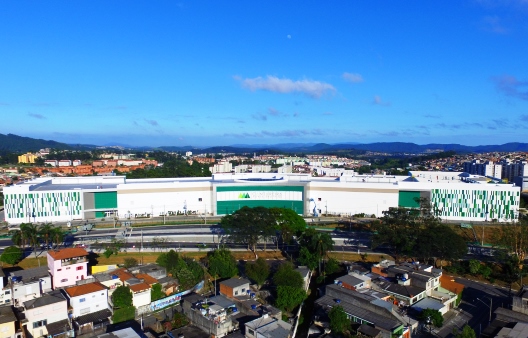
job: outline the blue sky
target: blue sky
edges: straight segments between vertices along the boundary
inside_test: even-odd
[[[145,145],[152,146],[201,146],[243,144],[373,142],[456,143],[475,145],[528,141],[528,0],[368,1],[113,1],[19,1],[0,1],[0,132],[72,143]]]

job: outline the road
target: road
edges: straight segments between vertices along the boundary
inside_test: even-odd
[[[489,325],[490,315],[490,308],[492,313],[499,307],[504,307],[509,308],[510,301],[509,298],[509,289],[491,284],[469,280],[465,278],[454,278],[455,281],[465,286],[461,303],[457,309],[451,311],[450,315],[446,316],[447,317],[442,328],[433,331],[437,336],[444,337],[453,337],[452,333],[454,328],[461,330],[466,323],[474,329],[478,337],[483,330]]]

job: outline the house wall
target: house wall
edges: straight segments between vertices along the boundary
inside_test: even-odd
[[[222,294],[228,297],[233,297],[233,289],[223,284],[220,284],[220,294]]]
[[[248,293],[245,291],[249,290],[249,283],[247,283],[243,285],[235,288],[233,288],[233,297],[242,296],[240,295],[245,295]]]
[[[27,329],[30,334],[34,337],[39,337],[47,334],[47,330],[45,325],[35,328],[33,327],[34,323],[46,320],[48,324],[63,320],[68,318],[67,309],[67,303],[65,299],[64,301],[40,307],[33,309],[26,309],[25,314],[28,321],[27,325]]]
[[[134,293],[133,294],[133,306],[138,307],[142,306],[149,305],[151,301],[151,294],[150,289],[142,292]]]
[[[15,329],[15,323],[14,321],[12,322],[8,322],[0,324],[0,336],[3,338],[11,337],[15,337],[16,330]]]
[[[70,305],[73,309],[72,313],[74,318],[87,314],[110,308],[108,302],[108,291],[106,290],[99,291],[80,296],[70,298]]]
[[[88,262],[86,257],[83,262],[73,264],[65,265],[62,264],[67,263],[60,260],[54,260],[48,253],[48,267],[52,276],[53,289],[56,289],[62,287],[71,286],[76,284],[76,281],[85,279],[88,275]]]

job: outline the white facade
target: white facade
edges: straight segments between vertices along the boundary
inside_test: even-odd
[[[84,294],[75,296],[71,296],[66,288],[66,293],[69,299],[69,304],[73,309],[72,314],[74,319],[80,316],[110,308],[108,302],[108,290],[101,285],[100,291],[99,290]],[[83,286],[77,286],[73,288],[80,288]]]
[[[24,313],[27,320],[26,326],[29,333],[34,337],[39,337],[47,335],[46,325],[49,324],[68,319],[67,306],[67,300],[61,295],[59,291],[55,291],[45,295],[39,299],[24,303],[25,312]]]
[[[401,206],[411,207],[400,202],[406,192],[417,192],[419,196],[431,198],[441,196],[436,201],[445,213],[440,217],[444,219],[466,221],[482,221],[494,219],[501,221],[517,217],[521,190],[508,184],[489,184],[485,177],[454,172],[411,172],[411,176],[358,175],[353,172],[339,169],[340,177],[313,177],[309,174],[273,173],[234,173],[216,174],[211,177],[187,178],[139,179],[126,180],[122,177],[97,177],[51,178],[35,180],[23,184],[4,188],[6,221],[15,224],[24,222],[65,221],[81,219],[90,214],[94,215],[94,204],[89,205],[89,194],[100,192],[115,192],[118,217],[122,219],[138,217],[158,217],[164,215],[202,215],[206,214],[217,215],[234,212],[244,205],[253,206],[290,207],[306,217],[324,215],[348,216],[362,213],[379,217],[389,208]],[[476,212],[471,205],[462,205],[459,199],[469,199],[482,210]],[[39,216],[44,212],[49,216]]]

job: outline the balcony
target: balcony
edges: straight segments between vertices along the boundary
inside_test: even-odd
[[[61,261],[61,265],[63,266],[66,266],[81,263],[86,263],[88,260],[84,257],[78,257],[80,258],[66,259]]]

